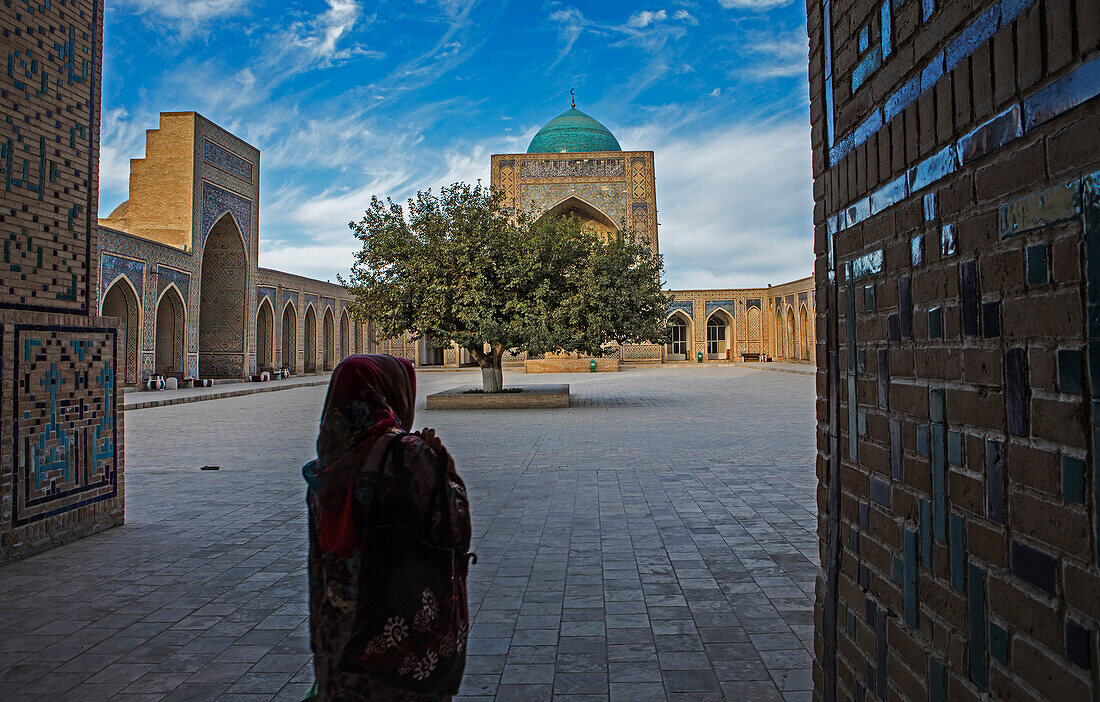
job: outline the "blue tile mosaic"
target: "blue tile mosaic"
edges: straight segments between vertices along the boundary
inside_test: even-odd
[[[251,241],[253,232],[252,225],[252,201],[245,197],[205,181],[202,184],[202,227],[201,236],[204,242],[214,224],[226,213],[231,213],[242,235],[246,252],[250,250]]]
[[[1029,436],[1029,421],[1028,402],[1030,391],[1028,376],[1027,355],[1027,349],[1018,347],[1009,349],[1005,352],[1005,395],[1007,428],[1009,433],[1015,436]]]
[[[950,530],[949,542],[950,556],[950,576],[952,588],[958,592],[963,592],[965,588],[966,555],[965,546],[965,519],[960,515],[952,513],[949,518]]]
[[[889,405],[890,371],[889,366],[889,355],[887,349],[878,349],[878,404],[881,409],[888,409]]]
[[[910,249],[911,265],[916,268],[924,263],[924,239],[923,235],[918,235],[911,238],[910,243]]]
[[[940,232],[940,251],[942,258],[956,254],[957,242],[956,230],[954,223],[949,223],[942,226]]]
[[[1023,128],[1020,109],[1017,104],[989,120],[958,140],[957,145],[958,158],[961,165],[964,165],[996,151],[1015,139],[1023,136]]]
[[[899,277],[899,312],[900,334],[902,339],[907,340],[912,340],[912,312],[911,277],[907,275]]]
[[[1030,130],[1095,97],[1100,93],[1100,57],[1095,57],[1064,77],[1047,86],[1025,99],[1024,104],[1025,126]]]
[[[979,333],[979,311],[980,297],[978,286],[977,260],[968,260],[960,263],[959,267],[960,289],[959,295],[962,332],[964,336],[976,337]]]
[[[1044,242],[1026,247],[1025,252],[1025,258],[1026,278],[1028,286],[1038,286],[1045,285],[1049,282],[1047,246]]]
[[[203,160],[249,183],[253,181],[253,170],[251,162],[214,143],[208,139],[203,139]]]
[[[1083,394],[1083,355],[1080,349],[1059,349],[1057,353],[1058,388],[1060,392],[1070,394]]]
[[[1004,664],[1008,664],[1009,650],[1009,635],[1006,630],[994,622],[989,622],[989,651],[991,656],[995,659]]]
[[[1011,573],[1052,595],[1056,595],[1057,571],[1057,563],[1055,557],[1012,538],[1010,548]]]
[[[1086,493],[1086,466],[1085,461],[1079,458],[1062,455],[1061,462],[1062,495],[1069,501],[1084,505]]]
[[[906,623],[911,627],[916,627],[919,623],[919,609],[917,585],[918,580],[917,561],[917,535],[914,531],[906,529],[903,536],[904,550],[904,579],[903,602]]]

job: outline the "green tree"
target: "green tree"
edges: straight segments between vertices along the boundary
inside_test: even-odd
[[[663,319],[669,297],[661,288],[662,259],[627,231],[597,236],[573,216],[532,218],[504,207],[501,197],[485,188],[456,182],[436,193],[422,190],[404,206],[374,196],[361,221],[349,225],[362,244],[348,279],[339,279],[354,295],[358,314],[370,320],[376,335],[387,338],[409,331],[438,348],[453,342],[466,349],[482,369],[484,391],[495,392],[502,390],[502,356],[509,350],[538,354],[556,350],[602,356],[608,343],[664,342],[667,335]]]

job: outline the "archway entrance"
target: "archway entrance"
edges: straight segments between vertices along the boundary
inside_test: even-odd
[[[750,307],[746,313],[748,334],[747,335],[747,351],[750,353],[765,353],[761,331],[761,316],[759,308],[755,307]]]
[[[732,318],[723,310],[719,309],[710,315],[707,321],[707,358],[711,360],[726,359],[727,351],[731,348],[732,334]]]
[[[154,371],[156,375],[171,376],[182,376],[184,372],[184,348],[185,306],[182,298],[175,286],[169,286],[163,293],[157,305],[155,323]]]
[[[774,348],[773,355],[777,358],[784,358],[784,353],[785,335],[781,309],[777,307],[775,311],[774,325],[773,344]]]
[[[667,361],[684,361],[688,359],[690,353],[691,329],[691,321],[686,314],[680,311],[676,311],[666,320],[670,330],[670,340],[667,346]]]
[[[786,352],[785,356],[792,359],[797,358],[796,345],[796,333],[795,318],[793,310],[788,307],[787,312],[786,337]]]
[[[203,247],[201,277],[199,319],[199,377],[242,377],[245,372],[245,342],[247,311],[248,264],[242,236],[233,217],[227,212],[212,227]]]
[[[355,350],[356,353],[365,353],[363,342],[363,330],[361,322],[354,322]]]
[[[260,304],[257,314],[256,331],[256,344],[257,370],[261,372],[265,370],[274,370],[273,365],[274,346],[273,342],[274,322],[274,314],[269,299],[265,297]]]
[[[351,348],[351,324],[349,316],[346,310],[341,313],[340,330],[340,355],[341,359],[348,357],[352,353]]]
[[[317,370],[317,323],[315,311],[311,303],[307,308],[304,320],[304,350],[305,354],[304,363],[304,371],[307,373],[315,373]]]
[[[575,196],[570,196],[545,212],[540,219],[546,217],[569,216],[577,218],[584,227],[600,235],[607,235],[617,230],[617,227],[613,220],[593,205]]]
[[[808,333],[808,316],[806,307],[804,305],[800,307],[799,331],[801,359],[806,361],[810,360]]]
[[[298,372],[297,351],[297,316],[293,303],[288,301],[284,309],[282,323],[282,366],[293,372]]]
[[[101,310],[102,316],[116,317],[120,320],[118,359],[118,376],[126,385],[136,385],[139,381],[140,364],[138,360],[138,354],[140,350],[140,312],[137,294],[125,277],[120,277],[111,285],[103,299]]]
[[[333,370],[335,366],[334,357],[335,353],[334,344],[334,322],[332,309],[330,308],[325,311],[323,323],[323,370],[328,371]]]
[[[444,350],[441,348],[433,348],[434,341],[430,336],[425,334],[418,340],[418,352],[417,354],[419,365],[424,366],[440,366],[444,364]]]

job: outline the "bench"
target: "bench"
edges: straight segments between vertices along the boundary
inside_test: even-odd
[[[761,361],[763,354],[754,352],[752,353],[741,353],[742,360],[747,362],[748,361]]]

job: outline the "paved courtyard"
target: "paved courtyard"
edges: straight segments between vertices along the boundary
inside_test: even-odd
[[[816,568],[813,377],[732,366],[646,368],[619,373],[525,376],[506,372],[505,384],[570,382],[574,406],[561,410],[429,412],[422,408],[426,393],[480,381],[477,373],[421,373],[416,426],[434,426],[452,452],[471,493],[476,564],[470,574],[472,629],[462,699],[760,700],[809,698],[813,591]],[[312,685],[308,632],[304,490],[299,467],[312,457],[324,386],[126,412],[126,525],[0,569],[0,699],[145,700],[301,700]]]

